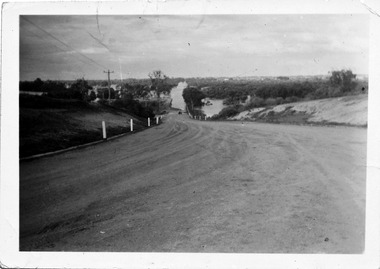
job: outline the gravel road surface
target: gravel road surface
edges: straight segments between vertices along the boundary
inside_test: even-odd
[[[71,251],[178,252],[306,253],[362,253],[364,249],[366,154],[366,129],[350,127],[321,127],[231,122],[211,122],[190,120],[187,116],[172,112],[164,118],[163,124],[145,131],[91,147],[31,161],[20,162],[20,250]]]

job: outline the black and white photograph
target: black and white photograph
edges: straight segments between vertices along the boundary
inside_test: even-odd
[[[379,265],[373,255],[379,248],[379,216],[374,205],[380,200],[370,193],[379,189],[373,180],[378,174],[378,154],[372,152],[379,146],[375,121],[373,96],[378,97],[378,72],[373,61],[380,58],[373,49],[374,27],[380,19],[375,10],[363,1],[347,7],[348,12],[340,12],[328,1],[311,1],[322,5],[322,13],[301,5],[300,11],[286,7],[281,13],[273,3],[273,11],[256,12],[252,5],[229,6],[224,2],[219,13],[213,1],[200,7],[193,3],[194,12],[178,9],[165,9],[165,2],[144,2],[144,8],[118,9],[118,5],[96,3],[73,5],[74,12],[67,12],[67,6],[39,8],[30,3],[14,13],[15,7],[10,8],[13,25],[18,43],[8,44],[8,51],[15,49],[12,83],[6,86],[7,76],[3,73],[2,100],[2,191],[12,189],[13,213],[2,208],[3,237],[14,241],[14,251],[31,259],[33,266],[55,268],[58,261],[70,253],[79,259],[88,252],[95,257],[125,254],[135,262],[160,260],[156,263],[136,264],[134,268],[182,268],[181,255],[227,259],[227,268],[239,259],[228,262],[229,255],[254,255],[272,260],[279,255],[289,263],[294,257],[315,257],[319,261],[296,263],[284,267],[339,268],[343,263],[332,263],[331,267],[321,265],[325,254],[328,262],[335,258],[358,258],[355,262],[369,268]],[[5,141],[12,128],[13,153],[7,154],[11,144]],[[12,110],[11,124],[5,126],[4,121],[10,113],[7,107]],[[57,267],[78,268],[73,261]],[[7,219],[8,213],[18,222],[13,227]],[[12,106],[7,105],[7,96],[17,104]],[[9,53],[3,53],[3,62],[10,58]],[[163,257],[176,258],[166,264]],[[150,253],[152,258],[135,258]],[[218,263],[207,261],[209,268]],[[13,231],[11,236],[4,234],[8,229]],[[102,263],[94,266],[108,267]]]

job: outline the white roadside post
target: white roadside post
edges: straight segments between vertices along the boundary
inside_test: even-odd
[[[130,130],[132,133],[133,129],[133,119],[130,119]]]
[[[159,122],[159,117],[157,115],[156,117],[156,122],[157,126]]]
[[[106,134],[106,130],[105,121],[102,121],[102,125],[103,135],[103,139],[106,140],[107,138]]]
[[[150,118],[148,116],[148,127],[150,127]]]

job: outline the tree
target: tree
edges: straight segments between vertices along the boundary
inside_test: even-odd
[[[194,107],[195,106],[201,106],[202,104],[202,99],[204,99],[206,97],[204,93],[198,89],[193,87],[183,89],[183,93],[182,95],[186,103],[191,105],[191,108],[193,111]]]
[[[106,100],[109,99],[116,99],[116,94],[114,89],[112,87],[109,92],[108,88],[102,87],[104,88],[98,88],[98,92],[97,97],[100,99]]]
[[[40,91],[44,83],[40,78],[38,78],[33,82],[34,86],[34,87],[36,91]]]
[[[355,80],[356,76],[351,70],[347,70],[343,69],[339,71],[333,71],[331,72],[330,83],[334,86],[335,86],[339,87],[342,92],[348,92],[354,89],[357,83],[353,80]]]
[[[100,85],[100,86],[104,87],[108,87],[108,82],[109,81],[105,80],[101,82]]]
[[[139,84],[131,85],[127,83],[126,83],[122,85],[122,89],[123,95],[127,94],[131,94],[133,97],[134,98],[143,98],[147,96],[149,92],[149,87],[144,85]]]
[[[164,94],[170,93],[171,89],[171,84],[170,86],[167,82],[168,77],[160,70],[156,70],[148,74],[149,77],[151,82],[151,91],[152,89],[155,93],[158,99],[158,112],[159,110],[160,97],[162,93],[166,93]]]
[[[80,99],[87,101],[88,99],[88,90],[92,89],[92,87],[88,85],[88,83],[83,77],[82,79],[78,79],[71,85],[70,90],[76,93],[77,93],[78,98],[80,96],[79,100]]]
[[[37,80],[31,81],[23,81],[19,83],[19,90],[22,91],[38,92],[43,91],[42,88],[44,84],[44,82],[39,78],[35,79]]]

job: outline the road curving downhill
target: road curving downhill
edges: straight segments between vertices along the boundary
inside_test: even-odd
[[[106,143],[46,158],[20,163],[20,250],[69,251],[176,252],[231,252],[254,253],[362,253],[364,248],[366,161],[366,128],[282,125],[255,123],[195,121],[176,113],[171,113],[164,118],[164,124],[133,135],[122,137]]]

